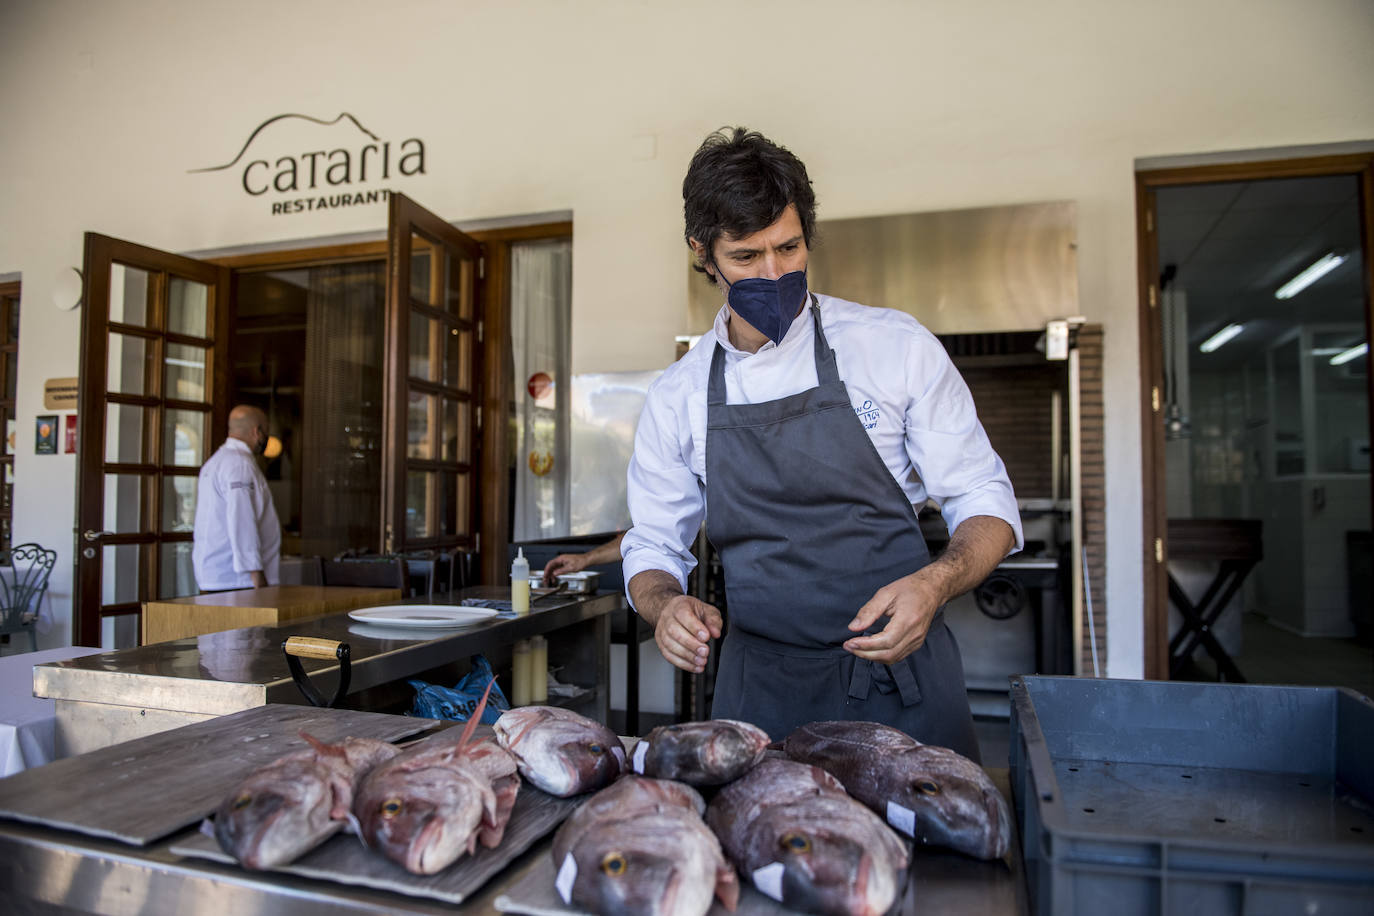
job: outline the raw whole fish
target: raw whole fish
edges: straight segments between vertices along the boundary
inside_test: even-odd
[[[719,842],[700,818],[705,804],[694,788],[678,783],[628,775],[589,798],[558,830],[553,841],[553,858],[558,871],[557,888],[564,902],[604,916],[702,916],[710,907],[713,894],[732,912],[737,904],[739,887],[735,874],[724,858]]]
[[[633,772],[654,778],[676,780],[695,786],[714,786],[731,782],[750,770],[762,760],[771,739],[764,731],[749,723],[734,720],[721,719],[656,727],[633,747],[631,754]]]
[[[810,723],[799,728],[786,738],[783,748],[792,759],[822,767],[841,781],[847,791],[919,843],[946,847],[986,860],[1005,857],[1010,849],[1011,818],[1005,801],[981,767],[950,749],[920,743],[897,729],[871,722],[838,721]]]
[[[743,878],[791,910],[838,916],[880,916],[888,911],[904,886],[908,858],[905,843],[878,816],[847,794],[840,782],[821,768],[771,756],[740,779],[723,788],[710,803],[705,819]]]
[[[386,742],[364,738],[347,738],[339,744],[325,744],[304,733],[300,734],[311,747],[286,755],[248,775],[222,802],[214,819],[214,834],[222,849],[249,869],[266,869],[288,864],[344,827],[349,820],[354,793],[360,780],[372,767],[399,754],[399,750]]]
[[[495,724],[496,739],[501,746],[517,758],[520,773],[537,788],[560,798],[603,788],[618,778],[624,770],[625,756],[623,745],[613,731],[604,725],[566,709],[546,706],[526,706],[504,712]]]
[[[366,843],[415,874],[435,874],[480,843],[491,849],[500,843],[521,783],[515,758],[499,746],[490,732],[475,738],[474,729],[480,719],[483,703],[479,705],[460,734],[454,737],[454,730],[426,739],[370,772],[358,789],[353,807]]]

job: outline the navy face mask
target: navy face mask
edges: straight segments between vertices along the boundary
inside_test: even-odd
[[[779,345],[807,296],[806,270],[788,272],[775,280],[760,277],[743,279],[733,284],[717,273],[728,288],[727,301],[733,312],[775,343]]]

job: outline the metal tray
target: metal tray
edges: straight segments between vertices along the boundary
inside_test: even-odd
[[[197,824],[217,807],[222,799],[246,773],[292,751],[307,747],[298,734],[302,729],[323,742],[337,742],[349,736],[395,741],[441,724],[433,720],[338,709],[288,705],[268,705],[125,742],[21,772],[0,781],[0,816],[114,839],[142,846]]]

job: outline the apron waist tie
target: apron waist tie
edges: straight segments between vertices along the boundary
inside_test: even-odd
[[[897,691],[905,708],[921,702],[922,697],[909,655],[894,666],[856,657],[848,688],[848,697],[858,700],[866,700],[875,683],[879,693],[888,694]],[[781,643],[746,631],[736,626],[725,637],[738,639],[745,645],[754,645],[785,656],[813,658],[832,657],[843,657],[851,654],[839,646],[804,647]],[[932,628],[943,622],[943,607],[930,622]]]

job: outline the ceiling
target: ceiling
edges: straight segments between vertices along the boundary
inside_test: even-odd
[[[1301,324],[1350,324],[1350,346],[1364,340],[1365,306],[1359,223],[1358,180],[1354,175],[1223,183],[1161,189],[1156,195],[1161,271],[1173,264],[1176,270],[1171,289],[1186,292],[1189,364],[1192,371],[1234,368],[1263,353],[1287,331]],[[1349,260],[1291,299],[1275,299],[1274,291],[1318,258],[1332,250],[1349,254]],[[1197,345],[1231,322],[1245,324],[1245,331],[1211,354],[1200,353]]]

